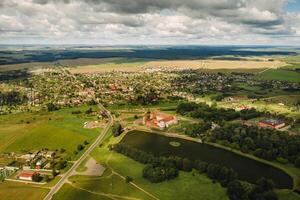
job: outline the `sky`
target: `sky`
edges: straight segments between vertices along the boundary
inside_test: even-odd
[[[0,44],[77,44],[100,45],[209,45],[295,45],[300,45],[300,0],[0,0]]]

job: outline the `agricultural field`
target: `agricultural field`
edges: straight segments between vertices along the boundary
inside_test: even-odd
[[[85,121],[95,120],[96,116],[89,116],[84,114],[76,115],[72,114],[72,111],[79,110],[83,112],[90,107],[85,106],[78,108],[69,108],[63,109],[53,112],[26,113],[22,113],[0,116],[0,121],[1,125],[0,130],[0,153],[11,152],[15,152],[20,153],[30,151],[39,150],[43,148],[47,148],[53,150],[64,148],[69,155],[71,155],[78,145],[82,143],[86,140],[90,142],[96,137],[99,132],[99,129],[84,129],[83,125]]]
[[[5,182],[0,183],[0,193],[1,199],[6,200],[15,200],[19,199],[26,200],[41,200],[47,194],[49,190],[46,188],[41,187],[43,186],[37,186],[20,183],[14,182],[5,181]]]
[[[169,69],[179,70],[190,69],[213,70],[230,70],[236,69],[251,70],[259,70],[267,68],[274,68],[274,69],[287,65],[283,62],[278,60],[274,61],[262,60],[237,60],[210,60],[206,59],[200,60],[174,60],[170,61],[166,60],[158,60],[150,61],[146,59],[122,59],[118,60],[114,60],[113,62],[109,62],[84,66],[82,65],[75,67],[70,68],[71,73],[101,73],[105,72],[118,71],[135,72],[142,71],[146,69],[162,69],[160,68]]]
[[[272,69],[265,71],[257,76],[259,79],[268,80],[275,80],[284,81],[300,83],[300,73],[295,71],[283,69]]]

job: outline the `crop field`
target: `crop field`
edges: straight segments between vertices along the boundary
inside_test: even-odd
[[[171,68],[178,70],[191,69],[214,70],[222,69],[223,70],[241,69],[246,70],[255,70],[269,68],[276,68],[281,67],[287,65],[283,62],[278,60],[274,61],[262,60],[242,60],[244,61],[236,60],[207,60],[209,59],[201,60],[171,60],[173,61],[165,60],[156,60],[152,61],[146,60],[134,60],[123,59],[119,60],[116,60],[112,62],[108,62],[104,63],[89,65],[70,68],[71,73],[96,73],[116,71],[122,71],[131,72],[142,71],[148,68],[154,69],[165,68]]]
[[[165,67],[186,68],[194,68],[199,69],[197,68],[212,69],[234,69],[239,68],[248,69],[259,68],[257,69],[270,68],[277,68],[285,65],[285,63],[281,61],[271,61],[263,60],[259,61],[255,60],[242,60],[244,61],[236,60],[210,60],[206,59],[204,60],[185,60],[163,61],[153,61],[149,62],[144,66],[155,67]]]
[[[103,61],[98,64],[78,65],[69,69],[71,73],[100,73],[116,71],[132,72],[139,71],[143,68],[140,67],[145,64],[148,60],[139,60],[133,59],[135,60],[127,59],[109,59],[111,60],[106,59],[107,62]]]
[[[72,110],[80,110],[85,111],[89,107],[83,107],[79,108],[63,109],[58,111],[47,113],[27,113],[13,114],[0,116],[0,121],[1,125],[0,130],[0,153],[9,152],[22,152],[36,150],[43,148],[47,148],[53,150],[62,148],[66,149],[66,153],[71,153],[76,149],[77,145],[83,143],[84,140],[91,141],[95,138],[99,130],[97,129],[88,130],[83,128],[83,123],[94,118],[89,116],[81,115],[75,115],[71,114]]]
[[[1,199],[6,200],[15,200],[19,199],[26,200],[41,200],[47,194],[48,190],[48,189],[31,185],[13,182],[6,181],[1,183],[0,184],[0,193]]]
[[[281,81],[296,82],[300,83],[300,73],[295,71],[282,69],[271,69],[264,72],[259,75],[258,74],[258,78],[266,80],[277,80]]]

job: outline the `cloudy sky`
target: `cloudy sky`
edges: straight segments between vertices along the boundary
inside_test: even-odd
[[[88,44],[107,45],[130,44],[287,44],[300,45],[300,0],[0,0],[0,44]]]

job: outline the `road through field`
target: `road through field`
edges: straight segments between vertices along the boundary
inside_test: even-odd
[[[97,138],[92,144],[83,154],[77,161],[75,161],[71,168],[64,174],[63,174],[61,179],[59,181],[55,186],[51,188],[50,192],[48,193],[44,199],[45,200],[50,200],[52,199],[54,194],[59,191],[59,190],[63,185],[64,184],[68,182],[68,178],[73,174],[75,170],[85,159],[100,143],[107,134],[109,131],[109,129],[113,123],[113,118],[110,112],[107,110],[101,105],[100,107],[107,112],[109,120],[107,125],[106,126]]]

